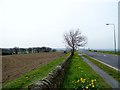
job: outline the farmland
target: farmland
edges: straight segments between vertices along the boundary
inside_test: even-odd
[[[35,69],[36,68],[44,64],[46,64],[55,59],[63,55],[62,53],[58,52],[52,52],[50,53],[41,53],[25,54],[21,54],[15,55],[3,56],[2,59],[2,69],[3,73],[2,74],[3,82],[7,82],[13,80],[17,78],[23,74],[25,74],[25,73]]]
[[[2,57],[3,65],[3,86],[2,84],[3,90],[12,89],[16,89],[14,90],[21,89],[25,89],[32,85],[33,83],[37,83],[39,85],[43,85],[43,84],[39,84],[38,80],[43,80],[43,83],[45,83],[46,82],[42,79],[48,75],[54,76],[52,75],[54,74],[49,74],[50,72],[54,70],[57,65],[61,65],[60,63],[67,59],[64,59],[71,53],[64,54],[60,52],[51,52],[47,53],[41,53],[23,54],[14,55],[4,56]],[[105,79],[104,79],[98,74],[85,62],[81,56],[80,57],[76,51],[75,54],[75,55],[70,58],[70,62],[66,72],[65,75],[64,79],[61,84],[60,89],[68,88],[79,89],[81,88],[92,89],[108,88],[111,89],[111,85],[107,84]],[[49,80],[47,80],[45,87],[47,84],[47,82],[49,82]],[[54,73],[57,74],[61,74],[59,73]],[[48,85],[47,87],[49,87],[49,83]],[[54,82],[50,81],[51,82],[53,83]],[[53,81],[55,80],[54,78]],[[57,80],[59,80],[58,78]],[[55,84],[56,86],[56,83]]]

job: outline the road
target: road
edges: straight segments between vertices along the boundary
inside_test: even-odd
[[[99,60],[112,66],[118,69],[120,68],[120,66],[117,65],[119,65],[118,62],[118,56],[114,55],[106,54],[101,53],[93,52],[82,51],[82,53],[83,53],[94,58]]]

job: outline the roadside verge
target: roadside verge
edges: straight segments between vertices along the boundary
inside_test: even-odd
[[[59,90],[75,90],[73,89],[78,90],[100,90],[98,89],[103,90],[107,89],[111,90],[110,84],[109,86],[102,77],[99,76],[101,75],[99,75],[85,62],[84,62],[83,58],[80,58],[82,57],[77,54],[79,53],[75,53],[75,55],[70,59],[70,63],[67,70],[64,81],[61,86],[61,89]]]
[[[106,72],[111,76],[116,79],[116,80],[120,82],[120,71],[117,71],[119,70],[112,67],[109,65],[107,65],[107,64],[100,61],[91,57],[84,54],[82,55],[89,60],[97,66]]]
[[[83,57],[82,57],[87,64],[92,67],[92,69],[102,77],[113,89],[118,89],[119,88],[119,84],[117,80],[116,80],[104,71],[97,66],[89,60],[87,58]]]

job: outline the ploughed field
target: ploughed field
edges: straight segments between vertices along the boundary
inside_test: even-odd
[[[13,80],[18,77],[25,73],[30,71],[40,66],[41,65],[46,64],[53,60],[54,60],[59,57],[62,56],[63,56],[63,54],[59,52],[51,52],[49,53],[38,53],[26,54],[10,55],[6,56],[2,56],[2,81],[3,83],[8,81]]]

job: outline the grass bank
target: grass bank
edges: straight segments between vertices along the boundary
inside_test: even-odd
[[[120,55],[120,52],[116,52],[116,54],[115,53],[114,51],[103,51],[97,50],[97,53],[102,53],[107,54],[118,55]],[[95,52],[92,50],[87,50],[90,52]]]
[[[47,64],[41,66],[36,69],[33,70],[25,74],[14,80],[7,83],[4,83],[2,87],[3,87],[3,90],[5,90],[12,89],[10,90],[22,88],[27,88],[28,85],[36,82],[39,80],[40,80],[46,76],[47,76],[50,71],[51,71],[59,64],[64,60],[66,56],[69,56],[67,55],[64,56],[59,58],[52,61]]]
[[[111,88],[96,72],[86,63],[85,63],[81,57],[76,53],[70,60],[71,60],[71,61],[68,67],[68,71],[66,73],[64,81],[62,85],[61,86],[61,90],[66,89],[66,88],[69,89],[99,89],[103,88],[103,89],[107,88]]]
[[[118,81],[120,82],[120,71],[119,73],[116,69],[115,71],[114,69],[107,66],[93,59],[86,55],[83,55],[83,56],[92,62],[100,68],[106,72]]]
[[[116,52],[116,54],[115,53],[114,51],[98,51],[98,53],[102,53],[109,54],[116,55],[120,55],[120,52]]]

